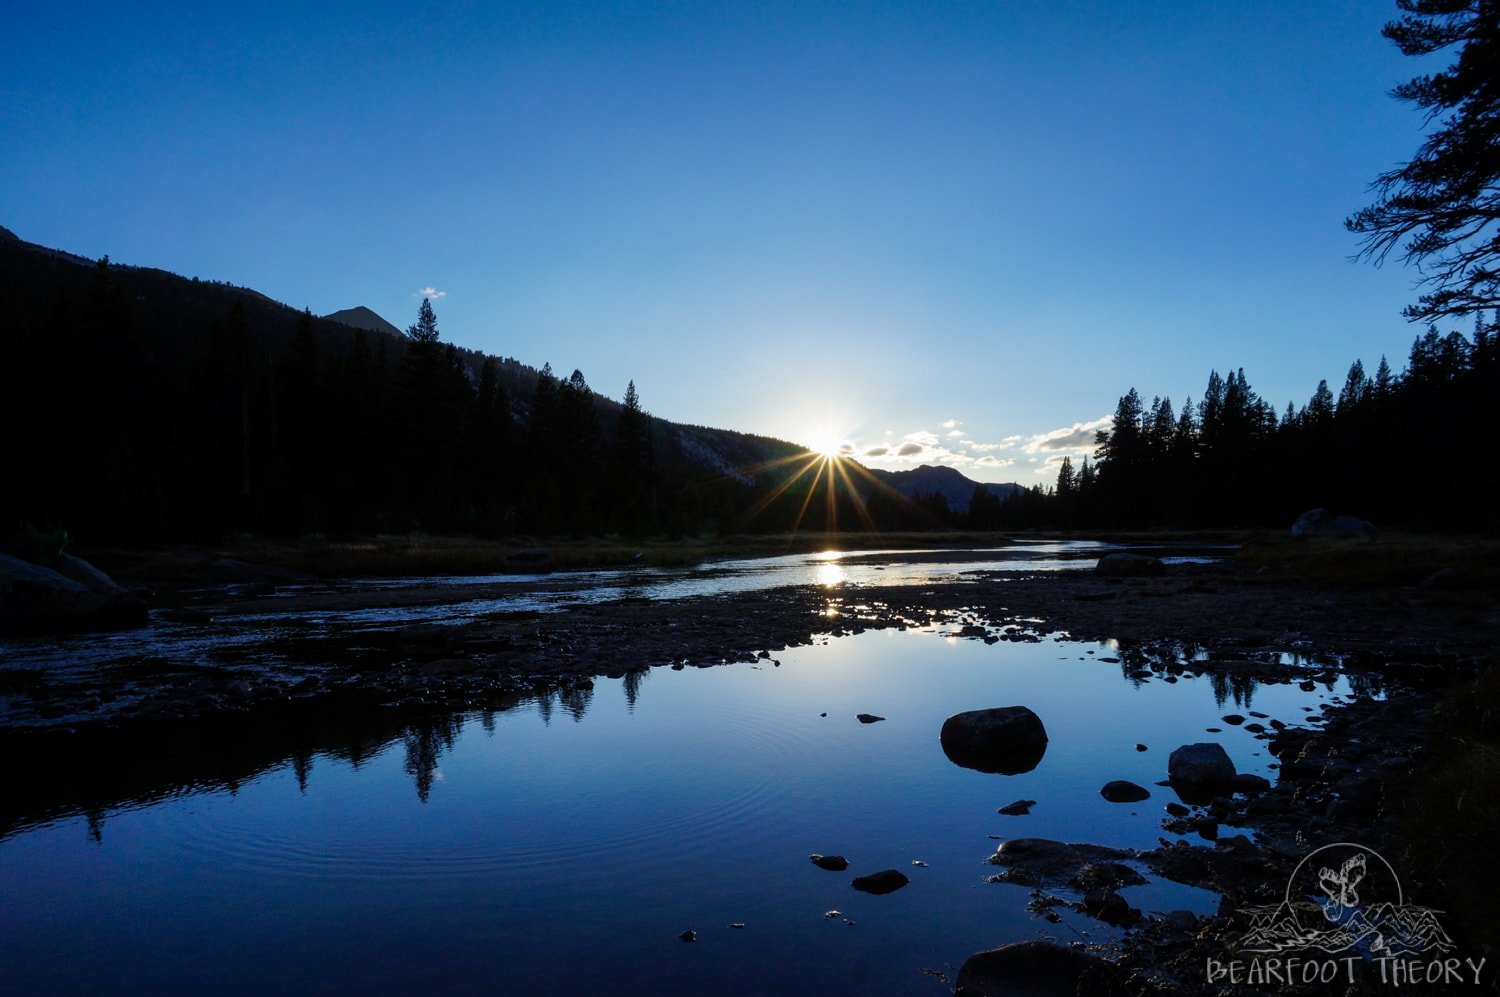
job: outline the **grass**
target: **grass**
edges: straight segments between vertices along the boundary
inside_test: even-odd
[[[1374,587],[1419,585],[1432,578],[1431,586],[1438,591],[1494,591],[1500,588],[1500,539],[1490,535],[1450,536],[1391,534],[1368,540],[1299,539],[1282,534],[1259,534],[1248,538],[1237,555],[1237,562],[1280,582],[1291,579],[1335,587]]]
[[[522,551],[541,547],[550,553],[552,570],[606,568],[637,564],[659,567],[689,566],[719,559],[844,550],[873,549],[978,548],[1015,543],[1008,535],[970,532],[854,533],[805,532],[796,534],[631,538],[613,536],[563,539],[520,537],[499,541],[457,536],[387,535],[348,540],[311,537],[288,541],[240,535],[214,547],[147,552],[91,549],[82,555],[108,571],[125,570],[158,583],[190,582],[201,573],[204,557],[223,557],[330,578],[377,578],[482,575],[535,570],[509,563],[511,557]]]
[[[1419,902],[1442,910],[1463,956],[1487,959],[1489,968],[1500,962],[1500,856],[1496,852],[1496,830],[1500,825],[1500,664],[1493,663],[1475,678],[1456,687],[1442,700],[1431,722],[1436,742],[1421,771],[1403,786],[1398,868]],[[1496,977],[1491,969],[1485,977],[1496,988]]]

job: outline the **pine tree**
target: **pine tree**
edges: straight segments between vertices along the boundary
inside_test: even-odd
[[[420,307],[417,322],[408,328],[407,335],[413,342],[426,343],[436,343],[439,339],[435,314],[429,298],[424,297]]]

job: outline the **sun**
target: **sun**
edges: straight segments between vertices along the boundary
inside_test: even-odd
[[[809,434],[811,442],[809,451],[827,460],[840,458],[850,455],[853,446],[836,432],[824,430]]]

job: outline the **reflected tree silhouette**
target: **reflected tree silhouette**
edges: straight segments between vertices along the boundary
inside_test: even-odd
[[[591,681],[586,684],[578,684],[560,692],[559,697],[560,702],[565,711],[571,715],[575,722],[581,722],[591,703],[594,693],[594,687]]]
[[[87,828],[90,839],[97,843],[102,843],[102,831],[105,814],[103,810],[98,808],[91,808],[86,811]]]
[[[293,753],[292,760],[293,769],[298,783],[300,794],[305,795],[307,791],[308,777],[312,767],[312,754],[305,749],[299,749]]]
[[[419,799],[424,803],[428,800],[440,760],[444,751],[451,751],[462,724],[462,716],[447,718],[428,718],[414,724],[402,733],[405,750],[405,771],[413,777]]]
[[[623,685],[628,711],[633,712],[638,698],[641,685],[650,675],[650,669],[641,669],[627,672],[623,679]]]

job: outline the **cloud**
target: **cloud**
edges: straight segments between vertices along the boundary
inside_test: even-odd
[[[979,467],[996,468],[1002,468],[1012,466],[1016,463],[1016,458],[998,458],[993,455],[985,455],[975,461],[975,466]]]
[[[948,419],[941,424],[942,428],[947,429],[953,429],[960,424],[956,419]]]
[[[924,447],[934,447],[938,445],[939,441],[938,437],[933,433],[926,431],[918,431],[906,434],[903,438],[905,442],[917,444]]]
[[[909,442],[902,445],[896,452],[896,456],[912,456],[920,454],[924,451],[924,447],[920,444],[913,442]]]
[[[448,292],[437,289],[431,286],[427,286],[418,291],[413,293],[413,297],[422,297],[436,300],[446,297]]]
[[[879,457],[887,455],[890,451],[888,447],[882,446],[878,446],[867,449],[862,456],[871,457]]]
[[[1033,436],[1024,448],[1027,453],[1092,453],[1095,445],[1094,441],[1096,432],[1107,427],[1111,424],[1111,416],[1105,416],[1088,422],[1078,423]]]
[[[947,438],[954,439],[960,438],[965,435],[962,430],[954,429],[947,434]]]

